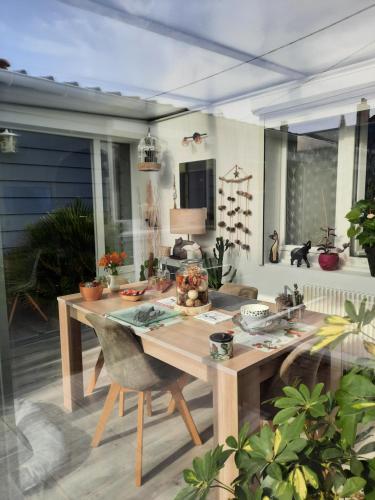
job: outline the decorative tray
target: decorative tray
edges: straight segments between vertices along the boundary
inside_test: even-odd
[[[288,323],[284,318],[275,316],[277,317],[270,316],[266,318],[262,319],[252,320],[246,319],[239,313],[232,317],[233,323],[238,326],[244,331],[250,333],[270,333],[277,328],[283,327],[287,325]]]
[[[138,327],[145,327],[153,323],[165,321],[168,319],[179,316],[179,312],[169,309],[171,308],[162,307],[158,305],[151,305],[142,305],[128,309],[115,311],[111,313],[108,317],[120,320]]]

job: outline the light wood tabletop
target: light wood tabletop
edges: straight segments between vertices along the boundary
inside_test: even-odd
[[[232,359],[221,362],[212,360],[209,353],[209,336],[214,332],[231,330],[234,326],[231,320],[212,325],[187,315],[180,322],[155,329],[146,333],[137,333],[141,337],[145,352],[179,369],[212,385],[214,412],[214,438],[216,443],[224,443],[228,435],[237,435],[240,427],[245,420],[250,422],[252,430],[256,430],[260,424],[261,383],[276,374],[283,359],[295,346],[311,337],[314,333],[310,332],[291,340],[290,344],[269,352],[265,352],[234,343],[234,355]],[[85,317],[89,313],[105,315],[117,310],[131,308],[138,304],[154,303],[161,299],[175,294],[176,290],[172,289],[163,294],[153,291],[147,291],[142,302],[127,302],[119,296],[105,291],[101,300],[93,302],[84,302],[79,293],[58,298],[59,309],[64,405],[68,411],[72,411],[84,398],[82,362],[81,324],[91,325]],[[220,474],[220,480],[228,483],[236,476],[236,469],[233,461],[229,461]],[[306,310],[303,321],[318,328],[324,320],[324,315]],[[145,283],[134,283],[124,288],[146,285]],[[233,316],[236,312],[217,309],[226,314]],[[276,306],[268,304],[271,309]]]

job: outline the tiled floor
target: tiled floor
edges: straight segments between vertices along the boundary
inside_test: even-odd
[[[90,443],[105,397],[109,380],[104,370],[93,395],[87,398],[82,406],[71,414],[65,412],[62,405],[62,394],[58,328],[56,317],[45,324],[35,318],[30,324],[30,314],[16,318],[12,334],[12,360],[15,398],[19,401],[26,400],[37,404],[39,417],[55,424],[63,440],[63,459],[38,486],[27,492],[21,492],[14,477],[29,464],[32,457],[29,443],[15,435],[9,426],[0,421],[0,436],[6,434],[9,443],[8,452],[11,474],[6,484],[4,467],[0,467],[0,499],[76,499],[172,499],[183,484],[182,477],[183,469],[190,466],[193,458],[202,454],[212,446],[212,401],[209,387],[198,380],[185,387],[184,393],[195,421],[205,444],[198,448],[194,447],[181,418],[178,414],[168,417],[165,412],[169,399],[167,394],[153,393],[153,417],[145,417],[143,474],[144,485],[140,488],[134,487],[134,462],[136,438],[136,396],[127,395],[125,417],[120,419],[115,411],[107,426],[102,443],[97,449],[91,449]],[[83,334],[84,360],[84,375],[86,384],[98,354],[98,342],[92,331],[88,330]],[[38,431],[41,439],[48,438],[46,427],[42,425]],[[5,458],[0,456],[0,466],[5,464]]]

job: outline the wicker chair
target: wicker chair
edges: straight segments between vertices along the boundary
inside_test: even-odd
[[[129,392],[136,392],[138,396],[137,443],[135,473],[135,486],[141,486],[142,480],[142,458],[144,405],[146,393],[155,390],[169,391],[173,398],[195,445],[201,445],[202,442],[178,383],[178,379],[184,375],[181,371],[144,353],[140,339],[133,334],[132,330],[95,314],[90,314],[86,317],[95,330],[101,345],[106,368],[111,380],[110,388],[92,442],[92,447],[96,447],[100,442],[107,421],[118,398],[120,402],[119,414],[123,415],[125,394]]]
[[[238,296],[243,298],[254,299],[256,300],[258,296],[258,290],[257,288],[240,284],[226,283],[220,287],[219,291],[226,294]]]
[[[262,401],[268,401],[276,397],[283,395],[282,388],[287,385],[292,386],[296,386],[303,382],[310,390],[318,383],[323,382],[327,387],[329,384],[329,365],[323,361],[326,353],[324,350],[311,355],[311,347],[317,341],[314,339],[309,339],[299,345],[286,357],[281,365],[278,373],[269,381],[263,386]],[[262,412],[267,419],[272,418],[277,411],[271,404],[265,403],[262,407]]]

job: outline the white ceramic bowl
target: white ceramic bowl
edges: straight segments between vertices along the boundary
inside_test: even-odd
[[[260,320],[266,318],[269,314],[269,307],[265,305],[261,304],[248,304],[241,306],[241,307],[240,311],[242,316],[256,320],[256,319]]]

